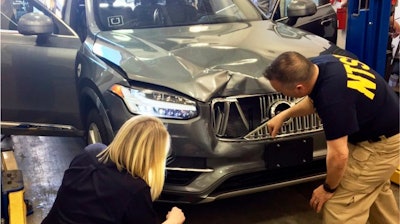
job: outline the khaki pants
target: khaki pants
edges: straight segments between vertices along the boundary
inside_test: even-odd
[[[390,177],[399,165],[400,133],[387,139],[384,139],[378,142],[371,143],[367,141],[361,142],[356,145],[349,144],[349,158],[345,174],[337,190],[331,199],[326,202],[323,209],[323,223],[328,224],[362,224],[368,221],[372,224],[399,224],[399,211],[397,203],[393,193],[390,187]]]

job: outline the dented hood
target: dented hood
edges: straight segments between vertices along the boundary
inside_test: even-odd
[[[118,66],[123,69],[129,79],[158,85],[170,88],[204,102],[213,97],[264,93],[274,91],[262,74],[265,69],[277,55],[283,52],[293,50],[298,51],[309,57],[325,53],[334,46],[328,41],[310,33],[293,28],[280,23],[275,23],[268,21],[250,22],[172,27],[145,29],[109,31],[98,33],[93,48],[94,53]]]

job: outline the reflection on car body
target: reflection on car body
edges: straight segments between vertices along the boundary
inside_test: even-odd
[[[308,57],[331,53],[344,54],[348,53],[327,40],[308,32],[269,20],[248,0],[200,0],[196,1],[176,0],[156,0],[150,8],[147,1],[135,2],[127,0],[66,0],[61,10],[46,6],[39,1],[29,0],[19,0],[27,5],[25,14],[18,20],[13,13],[11,1],[2,1],[1,47],[2,59],[2,80],[1,84],[2,108],[1,127],[4,134],[21,134],[83,136],[89,141],[109,143],[118,129],[128,118],[137,114],[149,114],[161,118],[171,134],[173,157],[167,165],[168,172],[164,191],[159,200],[187,203],[209,202],[216,199],[236,196],[318,179],[324,177],[326,148],[322,124],[315,114],[286,121],[277,138],[271,138],[264,123],[272,117],[301,100],[284,96],[276,92],[262,74],[265,69],[276,56],[285,51],[294,50],[301,52]],[[21,18],[32,16],[32,10],[36,13],[31,26]],[[50,31],[43,24],[49,17],[53,24]],[[139,5],[144,9],[141,13],[133,13]],[[311,13],[303,12],[304,18],[312,17]]]

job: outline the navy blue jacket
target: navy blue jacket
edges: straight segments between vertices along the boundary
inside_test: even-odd
[[[42,224],[98,224],[135,223],[144,224],[159,223],[157,215],[153,208],[149,186],[140,178],[135,178],[125,171],[120,172],[112,161],[106,164],[98,163],[96,155],[107,146],[100,144],[94,144],[86,147],[85,152],[75,157],[72,161],[69,168],[65,171],[62,183],[59,189],[54,203],[47,217],[43,220]]]
[[[349,142],[353,143],[373,139],[382,135],[393,135],[399,132],[399,98],[382,77],[367,65],[359,61],[341,56],[327,55],[322,55],[311,60],[319,66],[319,76],[310,96],[313,101],[318,114],[322,121],[327,140],[333,140],[348,135]]]

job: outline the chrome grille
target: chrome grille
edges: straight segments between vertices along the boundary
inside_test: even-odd
[[[220,138],[235,140],[245,139],[248,140],[259,140],[271,138],[266,127],[266,123],[270,118],[300,101],[301,99],[285,96],[281,94],[268,94],[270,95],[242,96],[213,99],[212,103],[213,121],[213,126],[216,136]],[[315,114],[286,120],[277,137],[282,137],[318,131],[322,131],[322,124],[316,113]]]

